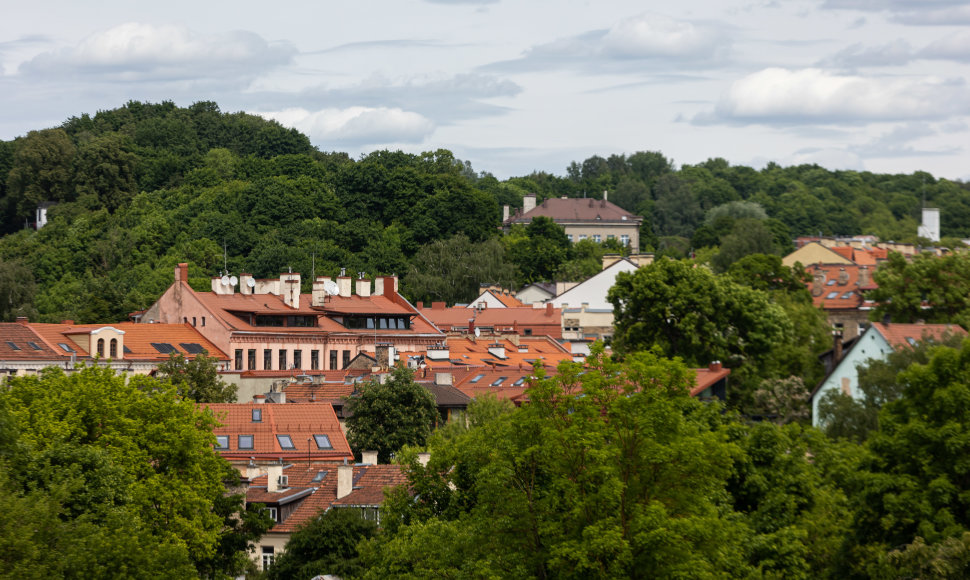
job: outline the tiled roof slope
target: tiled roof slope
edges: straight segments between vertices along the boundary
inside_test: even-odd
[[[69,360],[70,356],[62,352],[60,348],[54,349],[28,325],[21,323],[0,323],[0,360],[21,360],[28,361],[32,360],[53,361],[60,359]]]
[[[197,344],[219,360],[228,360],[228,356],[224,353],[189,324],[142,324],[127,322],[105,324],[61,324],[27,323],[36,334],[42,337],[51,349],[59,355],[69,357],[71,353],[61,347],[59,343],[65,343],[82,356],[90,356],[91,352],[86,352],[68,338],[69,335],[88,333],[99,328],[110,327],[124,332],[124,345],[130,352],[123,353],[123,359],[164,361],[169,359],[169,354],[160,352],[151,343],[168,343],[178,352],[189,358],[194,358],[195,354],[189,352],[182,344]]]
[[[967,336],[967,331],[958,325],[946,324],[910,324],[873,322],[872,326],[879,331],[891,346],[895,349],[928,339],[938,341],[948,336]]]
[[[215,403],[203,405],[212,411],[221,425],[213,430],[214,435],[229,435],[229,449],[219,450],[220,455],[228,459],[246,459],[253,457],[268,459],[282,458],[294,460],[308,459],[339,461],[353,457],[350,447],[339,425],[338,419],[331,404],[325,402],[311,403],[262,404],[258,403]],[[239,435],[253,435],[253,449],[239,449]],[[327,435],[333,449],[319,449],[313,435]],[[295,449],[283,449],[276,435],[289,435]],[[261,411],[260,421],[253,421],[253,410]]]
[[[642,220],[640,216],[633,214],[606,200],[579,198],[551,198],[545,200],[527,213],[518,212],[505,223],[529,223],[536,217],[548,217],[558,222],[632,222]]]

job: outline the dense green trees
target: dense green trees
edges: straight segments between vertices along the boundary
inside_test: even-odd
[[[342,578],[355,577],[363,571],[357,548],[361,541],[372,538],[378,530],[375,522],[363,519],[357,509],[331,509],[308,521],[291,535],[284,553],[276,559],[266,575],[270,580],[306,580],[323,575],[330,575]]]
[[[212,451],[214,417],[177,396],[173,388],[146,377],[123,378],[106,369],[89,367],[68,375],[53,367],[37,377],[14,377],[0,392],[0,485],[9,511],[3,511],[9,525],[0,526],[6,546],[15,542],[24,549],[3,555],[15,577],[65,576],[98,577],[115,575],[185,577],[201,573],[211,577],[231,577],[241,572],[240,544],[259,536],[269,524],[260,516],[244,518],[246,525],[232,526],[242,505],[242,496],[225,496],[224,478],[235,472]]]
[[[414,381],[412,371],[397,366],[383,382],[374,380],[360,384],[346,403],[350,415],[347,421],[348,441],[358,457],[362,451],[375,450],[381,463],[388,463],[391,455],[406,445],[424,445],[439,417],[433,395],[425,388]]]
[[[871,293],[877,304],[874,315],[878,318],[888,314],[894,322],[913,322],[920,320],[937,323],[955,323],[967,328],[970,323],[970,255],[963,252],[940,257],[925,254],[914,257],[911,261],[897,253],[890,254],[888,261],[875,271],[873,278],[879,287]]]
[[[217,403],[236,402],[237,385],[224,382],[218,374],[218,358],[209,356],[204,352],[197,355],[193,358],[185,358],[181,353],[173,352],[166,361],[158,365],[158,372],[157,376],[160,380],[170,382],[176,389],[177,395],[198,403]]]

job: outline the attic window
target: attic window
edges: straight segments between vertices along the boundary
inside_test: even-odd
[[[292,441],[291,436],[283,434],[278,434],[277,439],[281,449],[286,450],[296,450],[295,446]]]
[[[254,435],[238,435],[238,449],[253,449]]]
[[[327,474],[327,471],[318,471],[317,473],[311,481],[315,483],[322,481]]]
[[[27,341],[27,345],[29,346],[35,350],[39,350],[38,351],[42,350],[42,347],[41,347],[34,342]]]
[[[854,293],[852,291],[848,291],[850,292],[847,292],[840,297],[843,299],[847,299],[852,297]]]
[[[77,352],[67,344],[65,343],[58,343],[58,346],[62,348],[64,350],[68,352]]]
[[[490,386],[499,386],[509,377],[503,376],[492,382]]]
[[[164,354],[169,354],[177,351],[174,346],[168,343],[150,343],[159,353]]]
[[[198,343],[180,343],[179,345],[186,353],[193,354],[201,354],[204,352],[204,348]]]
[[[22,349],[16,344],[12,341],[6,341],[6,342],[11,349],[20,351]]]
[[[252,409],[252,413],[251,418],[252,418],[252,422],[261,422],[262,418],[262,409],[257,408],[253,408],[255,409]]]
[[[318,449],[333,449],[332,445],[328,436],[324,434],[316,434],[313,436]]]
[[[910,345],[915,347],[917,344],[917,340],[912,337],[907,337],[906,339],[907,341]]]
[[[468,382],[472,383],[476,383],[482,379],[485,375],[483,374],[478,374]]]
[[[827,286],[830,286],[836,284],[837,280],[834,278],[833,278],[826,283]]]
[[[839,293],[838,291],[832,291],[834,292],[830,292],[826,297],[826,299],[833,299],[837,297],[838,297]]]
[[[228,450],[229,446],[229,435],[216,435],[216,442],[215,449],[220,450]]]
[[[126,354],[131,354],[132,352],[130,348],[126,345],[124,345],[123,348],[123,352]]]
[[[525,382],[526,378],[527,377],[521,377],[513,383],[513,386],[520,386]]]

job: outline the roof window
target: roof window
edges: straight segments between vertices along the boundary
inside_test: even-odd
[[[295,450],[296,448],[290,436],[285,434],[279,434],[276,436],[281,449],[286,450]]]
[[[502,376],[492,382],[490,386],[499,386],[509,377],[503,376]]]
[[[238,435],[238,449],[242,450],[247,449],[251,450],[254,446],[254,435]]]
[[[839,293],[838,291],[832,291],[834,292],[830,292],[826,297],[826,299],[833,299],[837,297],[838,297]]]
[[[312,482],[316,483],[322,481],[327,474],[329,472],[325,471],[318,471],[312,480]]]
[[[159,353],[164,354],[169,354],[177,351],[174,346],[168,343],[150,343]]]
[[[17,344],[12,341],[6,341],[6,343],[11,349],[16,350],[21,350],[21,349]]]
[[[521,377],[513,383],[513,386],[521,386],[525,381],[527,377],[523,376],[524,377]]]
[[[216,435],[216,442],[215,449],[220,450],[229,450],[229,435]]]
[[[34,342],[28,341],[26,344],[35,350],[39,351],[43,349],[38,344]]]
[[[201,344],[197,343],[180,343],[179,345],[186,353],[193,354],[201,354],[205,351]]]
[[[471,383],[476,383],[486,376],[483,374],[478,374],[469,381]]]
[[[252,417],[252,422],[261,422],[262,418],[262,409],[258,408],[254,408],[253,410],[252,408],[252,412],[251,419]]]
[[[333,447],[328,436],[324,434],[316,434],[313,436],[318,449],[333,449]]]
[[[847,292],[841,296],[842,299],[846,299],[850,298],[855,294],[851,291]]]
[[[64,351],[71,352],[77,352],[71,347],[65,343],[58,343],[58,346],[64,350]]]
[[[838,281],[834,278],[833,278],[826,283],[827,286],[835,285],[837,282]]]

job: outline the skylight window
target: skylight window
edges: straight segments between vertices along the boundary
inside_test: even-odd
[[[525,382],[526,378],[527,377],[521,377],[513,383],[513,386],[520,386]]]
[[[492,382],[490,386],[499,386],[509,377],[503,376],[502,376]]]
[[[253,408],[255,409],[252,409],[252,421],[255,422],[261,422],[262,418],[262,409],[257,408]]]
[[[830,292],[826,297],[826,299],[833,299],[837,297],[838,297],[839,293],[838,291],[832,291],[834,292]]]
[[[27,345],[29,346],[35,350],[39,351],[43,349],[39,345],[34,342],[27,341]]]
[[[17,344],[12,341],[6,341],[6,343],[11,349],[20,351],[21,349]]]
[[[65,343],[58,343],[58,346],[62,348],[64,351],[71,352],[77,352],[71,347]]]
[[[249,450],[253,449],[254,443],[254,439],[253,435],[238,435],[238,449],[242,450],[245,449]]]
[[[292,450],[296,449],[290,436],[285,434],[278,434],[277,439],[281,449],[286,450]]]
[[[483,374],[478,374],[469,381],[471,383],[476,383],[486,376]]]
[[[216,442],[215,449],[220,450],[229,450],[229,435],[217,435],[216,437],[217,441]]]
[[[168,343],[150,343],[152,347],[154,347],[159,353],[164,354],[169,354],[176,351],[175,347]]]
[[[826,285],[828,286],[835,285],[837,281],[834,277],[833,279],[829,280]]]
[[[852,291],[848,291],[850,292],[847,292],[840,297],[843,299],[847,299],[852,297],[854,293]]]
[[[318,449],[333,449],[332,445],[328,436],[324,434],[315,434],[314,439]]]
[[[316,483],[322,481],[327,474],[327,471],[318,471],[312,480],[312,482]]]
[[[179,345],[186,353],[193,354],[201,354],[205,351],[201,344],[197,343],[180,343]]]
[[[911,337],[907,337],[906,339],[908,343],[912,346],[916,346],[917,344],[917,342],[915,338]]]

